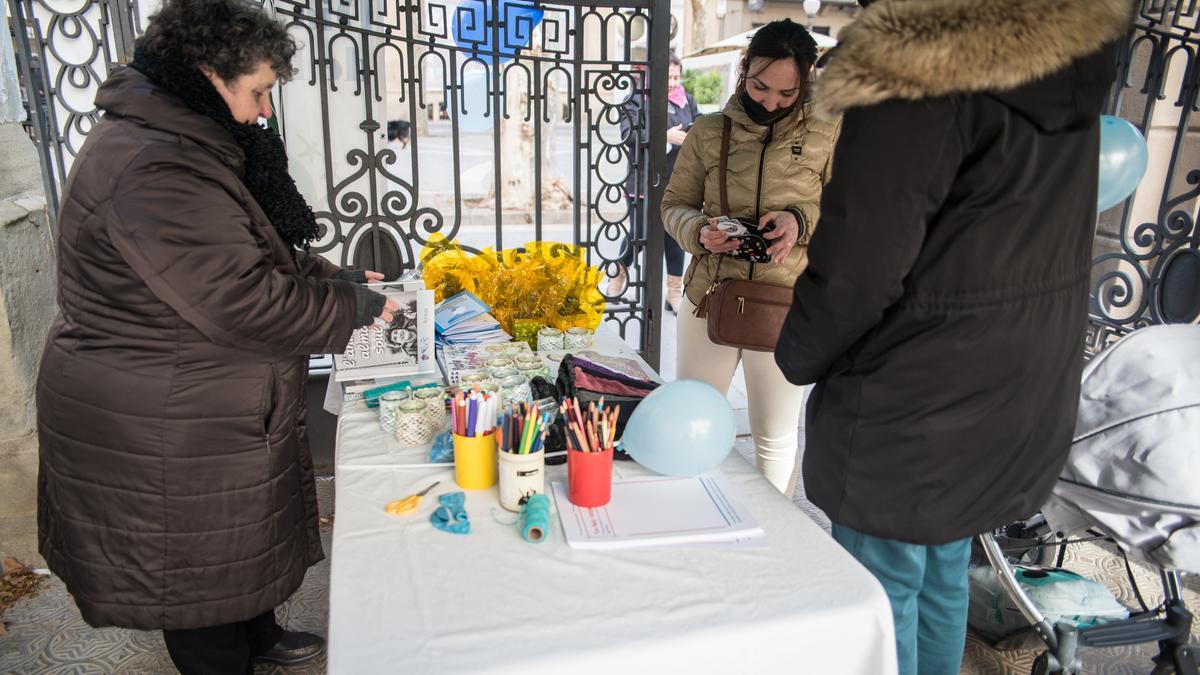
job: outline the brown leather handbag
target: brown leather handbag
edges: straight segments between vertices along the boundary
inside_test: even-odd
[[[707,317],[707,332],[709,340],[716,344],[754,351],[774,351],[792,300],[792,289],[748,280],[720,280],[719,270],[723,256],[719,256],[714,281],[707,290],[694,314],[701,318]],[[731,119],[725,116],[719,164],[721,213],[728,215],[730,211],[726,185],[731,126]]]

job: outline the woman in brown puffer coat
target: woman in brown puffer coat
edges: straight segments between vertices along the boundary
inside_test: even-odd
[[[303,425],[307,355],[343,351],[353,329],[389,315],[397,307],[357,283],[380,275],[342,270],[303,249],[319,233],[312,213],[290,178],[281,139],[255,122],[272,114],[268,95],[277,80],[290,78],[294,44],[282,26],[238,0],[168,0],[139,40],[132,65],[116,71],[100,88],[96,105],[106,113],[83,145],[64,190],[58,245],[60,313],[47,340],[38,382],[40,551],[75,599],[90,625],[163,630],[170,655],[182,672],[249,672],[253,658],[298,663],[323,651],[319,637],[283,631],[274,621],[274,609],[298,588],[308,567],[322,558],[311,461]]]
[[[783,19],[759,28],[749,46],[743,64],[742,82],[721,113],[701,116],[686,137],[662,202],[663,223],[669,234],[694,258],[684,276],[686,301],[678,319],[677,377],[703,381],[725,393],[740,363],[744,369],[751,427],[759,469],[781,492],[792,493],[798,444],[797,434],[804,390],[786,381],[771,353],[748,351],[712,343],[707,336],[705,317],[693,315],[708,290],[724,279],[747,279],[790,288],[807,264],[806,246],[817,224],[820,193],[830,174],[830,159],[841,121],[814,118],[806,98],[811,68],[816,59],[816,43],[802,26]],[[738,246],[711,225],[721,213],[721,147],[727,119],[730,137],[726,182],[730,216],[777,226],[768,234],[770,263],[750,263],[728,256]]]

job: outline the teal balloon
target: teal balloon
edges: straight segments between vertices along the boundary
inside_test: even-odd
[[[732,409],[725,396],[708,384],[692,380],[681,380],[661,386],[644,399],[635,409],[624,429],[621,446],[635,461],[653,471],[667,476],[694,476],[715,468],[722,463],[732,448],[736,437],[736,425]]]
[[[1145,173],[1148,162],[1148,152],[1145,139],[1139,130],[1130,122],[1114,116],[1102,115],[1100,122],[1100,144],[1098,210],[1104,211],[1124,201],[1136,188]]]

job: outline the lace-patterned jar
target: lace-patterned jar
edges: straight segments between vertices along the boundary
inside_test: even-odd
[[[574,327],[567,330],[564,337],[564,349],[569,351],[587,349],[591,347],[593,338],[593,333],[590,329],[578,327]]]
[[[510,376],[498,382],[500,388],[501,402],[505,405],[510,405],[515,403],[528,402],[532,400],[532,394],[528,379],[518,373]]]
[[[409,447],[420,446],[431,442],[435,434],[435,428],[426,412],[426,403],[420,400],[412,399],[401,403],[397,409],[395,423],[395,437],[402,446]]]
[[[446,409],[444,393],[440,387],[429,387],[413,390],[413,399],[423,402],[425,409],[425,413],[436,430],[440,430],[444,423]]]
[[[564,337],[562,331],[552,327],[545,327],[540,330],[537,335],[537,351],[560,350],[564,348]]]
[[[408,391],[393,391],[384,393],[380,398],[379,403],[379,418],[382,428],[389,434],[394,434],[396,430],[395,426],[397,409],[405,401],[409,400],[409,395]]]

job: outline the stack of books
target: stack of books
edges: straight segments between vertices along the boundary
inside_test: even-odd
[[[375,385],[389,378],[397,378],[437,372],[434,327],[434,292],[425,290],[423,280],[367,284],[369,288],[385,295],[399,306],[391,322],[385,325],[377,319],[376,324],[355,330],[346,349],[342,354],[334,356],[334,376],[336,382],[363,381],[355,384],[355,388]]]
[[[498,321],[488,313],[491,307],[469,291],[462,291],[439,304],[435,312],[436,341],[439,346],[485,344],[506,342],[512,339],[501,327]]]

